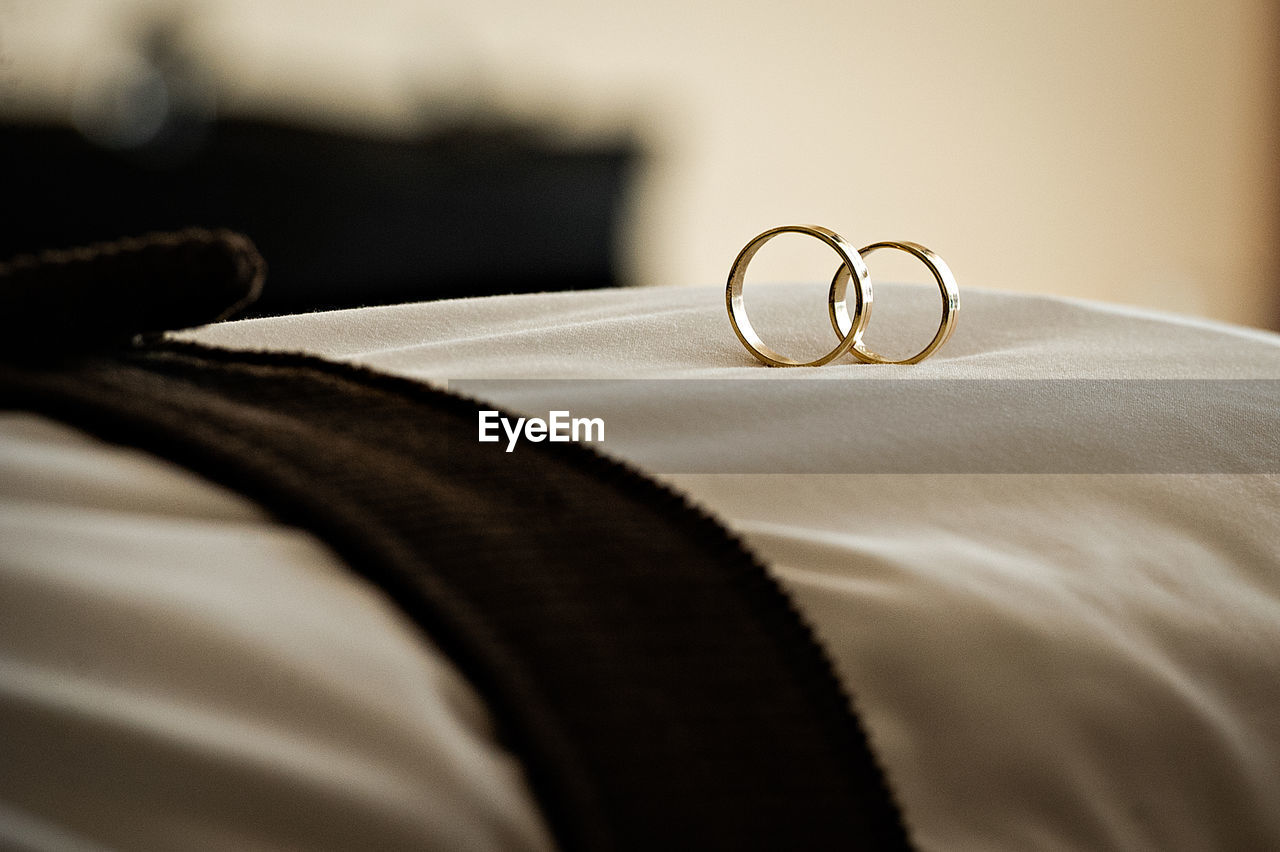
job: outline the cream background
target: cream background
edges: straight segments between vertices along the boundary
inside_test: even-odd
[[[553,121],[569,140],[632,133],[652,154],[627,205],[626,273],[633,283],[703,284],[721,280],[740,246],[765,227],[792,222],[826,223],[859,244],[885,238],[914,239],[942,252],[964,284],[1102,299],[1270,327],[1280,323],[1277,193],[1277,7],[1268,0],[1023,3],[1006,0],[879,2],[641,2],[473,0],[452,4],[414,0],[209,0],[175,3],[73,0],[0,0],[0,109],[23,116],[69,103],[78,81],[102,71],[104,50],[129,29],[118,13],[145,7],[192,10],[189,45],[216,67],[222,107],[228,111],[285,110],[312,120],[401,129],[470,111],[500,110]]]

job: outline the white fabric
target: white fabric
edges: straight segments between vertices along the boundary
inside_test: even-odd
[[[1131,422],[1170,424],[1163,437],[1220,448],[1244,474],[684,473],[692,456],[788,459],[762,428],[710,418],[695,397],[648,383],[594,385],[605,420],[647,424],[607,443],[610,452],[637,462],[714,511],[765,559],[815,625],[854,696],[915,838],[924,849],[1280,848],[1280,503],[1274,398],[1232,395],[1223,409],[1189,417],[1175,396],[1144,396]],[[68,708],[132,747],[111,752],[126,779],[169,765],[170,751],[135,748],[138,742],[211,744],[220,772],[198,775],[208,786],[232,776],[281,821],[311,808],[305,825],[266,826],[260,811],[217,802],[206,807],[176,793],[118,820],[145,840],[173,837],[178,824],[217,845],[241,829],[240,846],[271,842],[292,828],[308,844],[342,821],[331,802],[354,808],[392,844],[447,830],[480,847],[546,842],[516,771],[485,735],[484,714],[442,660],[412,646],[419,639],[303,535],[274,525],[226,495],[133,454],[96,447],[45,423],[4,419],[0,602],[26,596],[4,614],[3,713],[65,724]],[[438,384],[471,378],[716,379],[740,383],[754,417],[784,419],[798,447],[833,440],[844,454],[865,450],[823,395],[881,379],[1280,379],[1280,339],[1267,333],[1092,304],[964,290],[956,336],[930,361],[906,368],[847,363],[811,370],[771,370],[757,366],[729,332],[720,289],[661,288],[462,300],[223,324],[194,334],[213,345],[298,350],[354,361]],[[0,803],[36,830],[116,842],[111,813],[136,787],[77,809],[55,762],[22,739],[15,748],[38,783],[5,786]],[[831,335],[789,287],[754,287],[747,297],[780,349],[818,352]],[[927,327],[936,291],[885,287],[900,315],[877,311],[870,340],[888,354],[910,350],[913,322]],[[958,431],[943,417],[919,421],[903,441],[965,457],[993,441],[1020,441],[1016,420],[1002,435]],[[120,616],[189,650],[218,649],[201,668],[140,656]],[[1126,434],[1083,431],[1068,449],[1083,458],[1124,458]],[[387,696],[384,667],[349,664],[348,656],[392,654],[404,703]],[[527,385],[514,384],[489,398],[510,410],[537,413]],[[995,381],[974,382],[997,410],[1012,403]],[[253,683],[239,703],[221,703],[226,682]],[[295,712],[312,721],[302,747],[286,722]],[[49,625],[80,611],[84,635]],[[255,698],[262,683],[284,684],[269,702]],[[103,707],[130,719],[130,726],[102,722]],[[75,647],[71,637],[103,652],[109,662]]]
[[[276,523],[244,499],[143,453],[103,445],[62,425],[21,413],[0,415],[0,849],[548,849],[552,846],[515,760],[495,743],[487,712],[467,683],[379,593],[359,580],[312,536]]]

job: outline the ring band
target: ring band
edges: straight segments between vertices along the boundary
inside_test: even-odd
[[[861,331],[865,329],[865,321],[856,335],[849,335],[847,330],[855,327],[845,305],[846,289],[850,274],[845,266],[840,267],[833,279],[829,294],[829,315],[833,327],[843,343],[853,338],[852,354],[866,363],[887,364],[913,364],[924,360],[946,342],[954,329],[958,307],[958,287],[950,269],[940,256],[924,246],[909,241],[882,241],[863,247],[858,253],[860,257],[883,248],[897,249],[908,253],[920,260],[928,267],[939,287],[942,297],[942,318],[935,336],[926,347],[914,355],[901,360],[888,359],[866,348],[861,341]],[[860,306],[855,305],[855,314]]]
[[[749,351],[765,364],[779,367],[802,366],[821,366],[851,351],[858,351],[862,335],[870,318],[872,291],[868,270],[859,252],[839,235],[829,229],[812,225],[790,225],[773,228],[758,235],[743,248],[732,265],[726,289],[726,302],[732,327],[738,338]],[[798,361],[775,351],[766,345],[750,323],[743,298],[743,289],[747,267],[758,251],[770,240],[783,233],[798,233],[816,238],[827,244],[840,256],[842,263],[829,291],[829,311],[841,341],[834,349],[811,361]],[[854,284],[855,301],[851,316],[847,305],[847,289],[851,279]],[[941,344],[936,338],[929,351]],[[863,252],[886,244],[876,244]]]

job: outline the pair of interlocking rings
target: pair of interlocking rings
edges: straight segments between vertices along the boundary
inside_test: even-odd
[[[958,287],[948,266],[936,253],[916,243],[904,241],[881,241],[856,250],[837,233],[816,225],[788,225],[770,229],[753,238],[737,256],[730,271],[726,292],[726,304],[733,329],[742,344],[763,363],[770,366],[822,366],[848,353],[866,363],[887,364],[913,364],[924,360],[945,343],[953,331],[958,307]],[[831,247],[839,256],[842,262],[831,283],[828,298],[830,319],[839,341],[835,348],[812,361],[800,361],[781,354],[766,345],[752,326],[746,312],[743,290],[747,267],[760,249],[773,238],[783,233],[796,233],[815,237]],[[923,350],[905,359],[893,360],[877,354],[862,344],[862,336],[870,320],[873,292],[869,273],[863,257],[877,250],[886,248],[897,249],[913,255],[928,267],[939,287],[942,297],[942,318],[936,334]],[[854,286],[854,303],[852,316],[848,310],[847,293],[850,281]]]

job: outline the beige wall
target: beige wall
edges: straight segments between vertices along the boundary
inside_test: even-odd
[[[945,255],[963,285],[1061,294],[1156,307],[1258,325],[1275,325],[1280,316],[1277,138],[1277,8],[1271,0],[1219,0],[1035,3],[995,0],[895,2],[732,2],[565,0],[473,0],[449,5],[413,0],[204,0],[181,5],[202,11],[192,44],[220,67],[228,109],[254,109],[285,96],[295,111],[387,126],[404,125],[425,100],[441,118],[478,104],[555,120],[578,136],[634,130],[654,154],[631,201],[625,258],[635,283],[719,284],[739,246],[765,227],[791,222],[826,223],[858,243],[887,238],[914,239]],[[7,109],[20,111],[37,88],[66,93],[73,84],[66,69],[84,63],[85,44],[104,38],[106,13],[130,4],[81,0],[0,0],[0,32],[24,80],[7,85]]]

